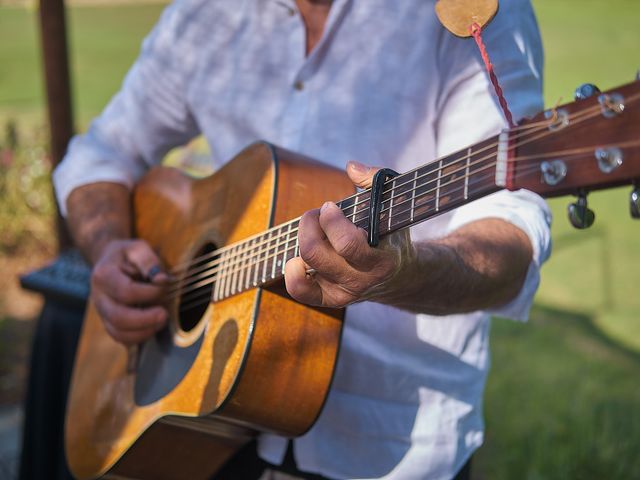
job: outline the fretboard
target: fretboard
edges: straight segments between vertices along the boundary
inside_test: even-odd
[[[450,155],[388,180],[384,185],[379,227],[379,233],[381,237],[395,231],[421,222],[501,189],[495,183],[497,146],[497,136],[483,142]],[[276,226],[260,234],[222,249],[220,255],[213,261],[216,265],[213,281],[212,300],[217,301],[252,288],[266,286],[283,278],[286,261],[299,255],[298,236],[299,217],[281,225]],[[369,222],[370,190],[364,190],[336,203],[348,219],[361,228],[368,230]]]

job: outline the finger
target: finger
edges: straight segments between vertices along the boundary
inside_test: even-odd
[[[362,188],[371,188],[373,176],[381,168],[377,167],[372,167],[353,160],[347,163],[346,171],[348,176],[355,186]]]
[[[299,224],[298,240],[300,256],[305,263],[310,267],[320,272],[329,278],[335,280],[347,269],[351,268],[344,259],[337,254],[328,240],[319,222],[320,213],[319,210],[312,210],[305,213],[301,218]]]
[[[166,289],[162,286],[137,281],[128,275],[118,264],[110,263],[96,265],[92,275],[92,288],[97,291],[105,293],[114,300],[125,305],[139,305],[156,304],[161,303],[166,293]]]
[[[367,242],[367,234],[363,229],[359,228],[346,218],[340,208],[332,202],[326,202],[321,209],[318,222],[331,246],[335,252],[353,266],[360,267],[368,267],[377,260],[376,250],[370,248]]]
[[[168,316],[167,311],[162,307],[158,306],[142,308],[135,308],[120,304],[114,301],[106,295],[99,294],[93,297],[95,304],[104,322],[110,324],[116,331],[150,331],[154,332],[165,326]]]
[[[285,282],[287,290],[291,297],[300,302],[310,305],[322,305],[323,298],[323,294],[322,290],[314,278],[306,273],[309,267],[300,257],[295,257],[287,262],[285,266]]]
[[[111,337],[115,340],[126,345],[129,345],[142,343],[152,337],[156,332],[156,330],[150,330],[126,331],[118,330],[108,323],[104,323],[105,328]]]
[[[130,242],[125,251],[125,255],[126,261],[133,265],[137,270],[140,276],[146,280],[156,283],[166,283],[170,277],[161,269],[161,261],[148,243],[142,240],[134,240]]]

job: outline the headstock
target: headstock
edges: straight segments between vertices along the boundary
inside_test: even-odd
[[[602,93],[594,85],[586,84],[576,89],[576,101],[550,109],[520,124],[509,132],[508,178],[507,185],[510,189],[526,188],[547,197],[571,194],[579,198],[569,206],[569,219],[576,228],[586,228],[593,223],[594,215],[587,205],[587,193],[592,190],[603,189],[625,184],[634,184],[630,199],[630,212],[633,218],[640,218],[640,80]]]

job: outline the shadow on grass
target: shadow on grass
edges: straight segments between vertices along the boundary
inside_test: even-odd
[[[474,460],[474,479],[621,479],[636,478],[640,469],[640,458],[637,454],[640,436],[640,354],[614,341],[600,330],[589,316],[560,310],[537,304],[532,311],[530,323],[524,324],[498,319],[493,321],[492,342],[493,364],[487,387],[485,410],[487,429],[485,444]]]

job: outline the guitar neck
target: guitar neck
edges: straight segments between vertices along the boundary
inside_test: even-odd
[[[502,187],[496,185],[496,160],[498,153],[498,137],[493,137],[482,142],[398,176],[384,183],[378,235],[383,236],[426,220],[496,191]],[[259,235],[220,250],[220,255],[215,261],[219,266],[218,276],[213,288],[212,299],[216,301],[255,287],[263,287],[282,279],[286,262],[299,255],[298,232],[300,217],[272,228]],[[371,190],[366,189],[336,203],[348,219],[358,226],[368,231]]]
[[[640,111],[635,107],[640,98],[638,81],[612,91],[546,111],[510,130],[386,181],[383,187],[378,232],[380,237],[421,222],[504,188],[512,190],[526,188],[546,197],[571,193],[583,194],[588,189],[606,188],[632,182],[637,183],[640,178],[640,141],[637,134],[640,121]],[[216,301],[251,288],[265,286],[283,278],[286,261],[299,255],[297,235],[300,218],[296,218],[256,236],[218,250],[212,263],[216,265],[213,283],[212,299]],[[370,190],[364,190],[337,203],[347,218],[359,227],[369,231]]]

